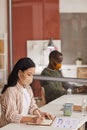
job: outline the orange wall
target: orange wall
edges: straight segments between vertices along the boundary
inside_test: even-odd
[[[13,35],[12,33],[13,39],[13,64],[20,58],[26,56],[26,41],[34,39],[32,40],[50,39],[52,37],[54,39],[60,39],[60,32],[59,27],[60,29],[59,22],[59,0],[13,0],[12,5],[12,21]]]

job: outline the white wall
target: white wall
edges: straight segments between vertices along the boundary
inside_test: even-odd
[[[59,4],[60,8],[60,13],[69,13],[67,12],[72,13],[76,13],[74,12],[79,13],[87,13],[87,0],[60,0],[60,4],[59,2],[60,6]]]
[[[0,0],[0,33],[7,33],[7,0]]]

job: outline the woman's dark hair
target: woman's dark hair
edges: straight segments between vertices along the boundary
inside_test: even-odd
[[[14,65],[13,69],[8,78],[7,83],[4,87],[1,93],[2,93],[9,87],[15,86],[17,84],[18,78],[18,71],[20,70],[24,71],[28,69],[28,68],[35,67],[35,64],[30,58],[27,57],[19,59],[15,65]]]

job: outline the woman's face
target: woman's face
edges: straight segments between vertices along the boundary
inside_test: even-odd
[[[33,80],[33,76],[35,73],[35,68],[33,67],[30,68],[24,71],[21,70],[20,69],[18,73],[19,81],[20,84],[26,87],[27,86],[31,84]]]

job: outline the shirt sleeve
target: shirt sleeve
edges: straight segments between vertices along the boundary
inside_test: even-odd
[[[21,117],[21,115],[18,110],[17,105],[17,101],[15,100],[17,100],[15,91],[11,90],[13,89],[8,88],[4,93],[2,96],[1,107],[2,105],[2,113],[4,116],[5,120],[9,123],[13,122],[14,123],[20,123]]]
[[[62,84],[65,89],[72,88],[74,94],[74,87],[75,87],[77,86],[73,83],[66,82],[62,82]],[[63,75],[62,72],[59,72],[61,73],[61,77],[65,78],[64,77]]]

